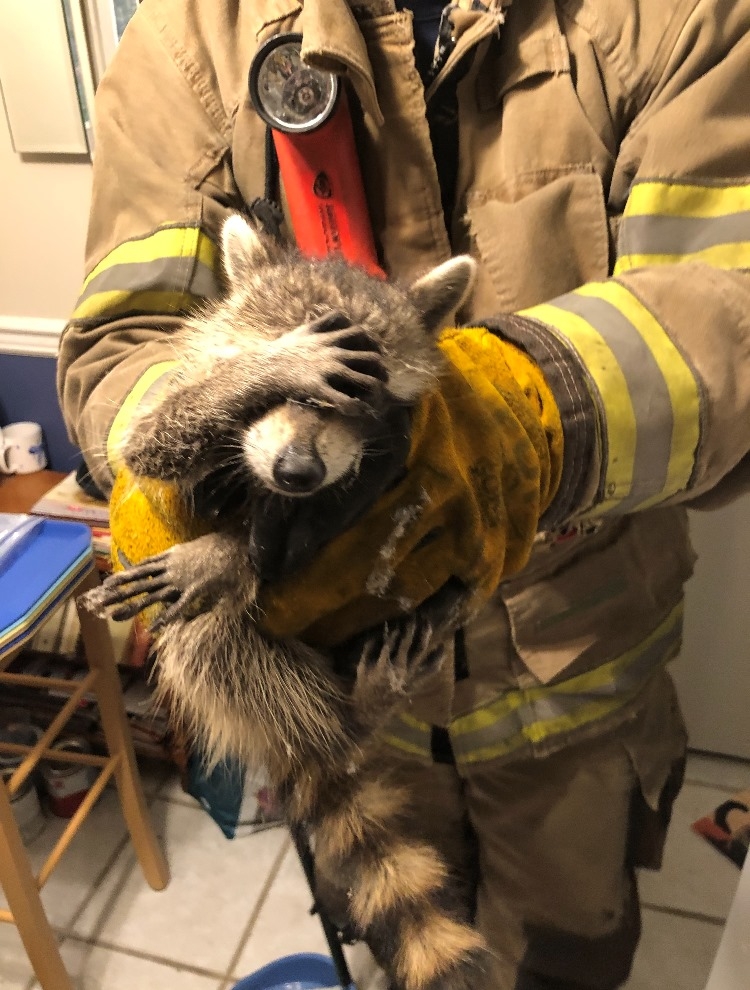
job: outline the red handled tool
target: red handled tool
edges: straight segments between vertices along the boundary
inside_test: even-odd
[[[345,91],[337,75],[307,66],[301,59],[301,34],[284,34],[271,39],[260,48],[253,61],[249,79],[250,94],[256,111],[271,128],[295,239],[300,249],[310,256],[320,257],[339,252],[348,262],[361,266],[372,274],[385,277],[378,262]]]

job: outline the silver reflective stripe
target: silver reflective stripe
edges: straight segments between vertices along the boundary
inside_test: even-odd
[[[102,271],[90,281],[78,299],[77,306],[98,293],[114,291],[128,291],[132,292],[155,291],[183,293],[187,292],[194,296],[209,297],[216,295],[218,290],[216,277],[212,269],[202,262],[190,257],[165,257],[149,261],[118,264]]]
[[[218,263],[216,246],[199,226],[167,225],[141,237],[122,242],[106,255],[87,276],[72,316],[73,321],[101,321],[136,313],[170,314],[189,311],[199,299],[215,296],[219,289],[215,274]]]
[[[564,345],[578,352],[591,380],[591,390],[599,407],[601,419],[602,467],[600,498],[594,510],[597,515],[649,507],[689,488],[695,469],[695,460],[700,443],[703,397],[697,374],[657,317],[626,284],[613,278],[605,282],[593,282],[548,303],[527,309],[520,314],[545,323]]]
[[[519,750],[533,751],[534,744],[547,743],[556,736],[567,735],[615,712],[629,702],[659,667],[675,656],[681,643],[683,610],[680,604],[652,635],[638,648],[626,655],[627,663],[616,660],[589,674],[543,688],[508,692],[492,712],[492,705],[455,720],[451,727],[451,739],[457,764],[472,763],[495,758]]]
[[[431,759],[431,725],[417,720],[405,713],[400,713],[389,723],[383,732],[382,737],[385,742],[402,752],[427,759]]]
[[[625,216],[620,227],[619,239],[620,255],[658,255],[673,256],[691,254],[717,245],[737,243],[750,240],[750,210],[729,215],[709,218],[685,216],[663,216],[659,215]]]
[[[674,422],[671,399],[665,379],[650,348],[631,321],[611,303],[602,299],[570,294],[555,299],[555,305],[560,308],[583,318],[600,333],[612,352],[625,378],[635,417],[635,445],[630,493],[617,504],[617,512],[627,512],[652,496],[665,490],[669,465]]]

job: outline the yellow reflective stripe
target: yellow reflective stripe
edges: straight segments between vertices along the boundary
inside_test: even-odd
[[[533,723],[501,742],[488,746],[473,748],[468,752],[455,755],[457,765],[476,763],[500,758],[516,751],[546,742],[555,736],[573,732],[613,714],[637,697],[638,689],[613,699],[597,701],[584,705],[573,715],[567,714],[550,721]]]
[[[637,183],[632,187],[625,209],[619,237],[619,254],[614,271],[615,276],[636,268],[694,262],[701,262],[725,270],[750,267],[750,184],[720,186],[694,183],[647,181]]]
[[[400,712],[390,723],[382,737],[386,743],[406,753],[427,759],[431,759],[431,726],[427,723],[417,719],[407,712]]]
[[[731,243],[715,245],[697,251],[680,254],[624,254],[617,259],[614,270],[615,276],[636,268],[660,265],[672,265],[680,263],[701,262],[726,270],[750,268],[750,242]]]
[[[531,743],[523,729],[503,741],[490,746],[473,748],[468,754],[455,754],[456,765],[470,764],[497,759],[518,750],[529,749]]]
[[[216,271],[218,255],[217,248],[208,236],[197,226],[182,227],[173,226],[160,229],[144,237],[127,241],[113,249],[87,276],[72,316],[73,321],[112,317],[136,312],[170,314],[189,311],[194,308],[198,299],[214,296],[217,292]]]
[[[601,333],[582,317],[558,307],[551,302],[523,310],[520,315],[541,321],[560,337],[564,346],[574,345],[598,389],[603,408],[609,448],[613,451],[613,457],[606,456],[605,501],[598,507],[605,512],[609,502],[618,502],[627,497],[631,490],[636,446],[636,418],[625,376],[615,356]]]
[[[625,216],[651,215],[684,216],[708,218],[724,216],[728,214],[750,210],[750,184],[735,186],[713,186],[672,182],[646,181],[635,183],[630,192],[625,210]]]
[[[114,476],[120,464],[119,453],[124,436],[131,420],[139,405],[146,395],[159,380],[177,366],[178,362],[174,361],[167,361],[158,363],[150,367],[146,371],[137,381],[122,403],[112,423],[107,439],[107,459],[111,470]]]
[[[528,694],[519,689],[505,692],[501,697],[485,706],[465,716],[461,716],[451,722],[451,736],[456,736],[489,728],[504,718],[516,711],[527,703]]]
[[[177,257],[193,257],[212,268],[216,266],[217,247],[199,226],[185,227],[175,226],[161,229],[143,238],[139,238],[124,242],[115,248],[98,263],[85,279],[83,286],[84,290],[91,280],[106,269],[118,264],[145,262],[162,258]]]
[[[666,653],[658,658],[660,666],[672,659],[679,650],[679,640],[673,637],[683,621],[684,603],[680,602],[648,637],[632,649],[596,669],[560,683],[510,691],[487,706],[451,721],[450,734],[456,745],[456,763],[472,763],[500,757],[525,746],[547,742],[555,736],[576,731],[612,714],[635,698],[645,682],[654,672],[653,668],[643,671],[638,683],[627,684],[629,671],[662,638],[670,644]],[[514,712],[524,708],[532,710],[534,703],[577,695],[585,700],[576,708],[551,718],[532,721],[510,735],[489,745],[472,746],[469,737],[473,734],[480,736]],[[604,697],[590,698],[596,692],[602,692]],[[611,693],[604,693],[611,686]]]
[[[187,292],[152,291],[134,292],[127,290],[111,290],[105,292],[95,293],[76,307],[71,318],[75,320],[90,318],[104,314],[112,316],[134,311],[164,314],[183,312],[195,305],[196,297]]]
[[[610,281],[603,283],[592,283],[577,290],[577,295],[602,299],[610,303],[626,317],[644,340],[661,372],[668,391],[674,417],[669,464],[663,489],[646,502],[640,504],[640,509],[663,500],[686,488],[694,469],[696,452],[700,436],[700,394],[694,373],[657,319],[631,292],[618,282]]]
[[[382,736],[383,741],[392,747],[410,755],[422,757],[426,759],[431,759],[431,752],[429,748],[420,746],[392,733],[387,733]]]

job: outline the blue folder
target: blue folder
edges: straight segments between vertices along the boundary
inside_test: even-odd
[[[32,637],[55,608],[64,601],[72,589],[94,565],[90,528],[83,523],[43,519],[35,526],[24,525],[24,520],[18,520],[23,528],[22,540],[18,542],[0,570],[0,657],[17,648]],[[9,529],[8,516],[0,513],[0,526],[7,535]]]

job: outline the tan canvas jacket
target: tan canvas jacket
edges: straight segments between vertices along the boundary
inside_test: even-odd
[[[307,59],[345,76],[360,106],[359,148],[376,239],[389,275],[406,279],[455,253],[469,251],[480,261],[479,284],[462,320],[492,323],[528,349],[542,365],[571,424],[588,402],[597,458],[577,464],[575,443],[565,448],[569,476],[587,479],[553,531],[543,534],[528,569],[507,584],[469,639],[474,649],[492,654],[492,629],[507,628],[513,656],[499,664],[492,690],[477,698],[474,707],[497,705],[490,735],[468,721],[455,739],[459,759],[491,758],[521,746],[537,752],[555,748],[577,731],[609,723],[680,645],[682,585],[693,568],[684,504],[726,499],[747,486],[750,419],[750,0],[515,0],[503,9],[488,0],[483,11],[456,9],[453,19],[456,47],[427,94],[414,68],[410,13],[395,13],[387,0],[145,0],[127,30],[97,97],[95,176],[84,289],[61,345],[59,391],[68,424],[102,486],[108,486],[107,438],[120,406],[138,401],[170,357],[169,335],[190,307],[219,288],[215,241],[223,217],[264,193],[264,127],[248,102],[247,73],[257,46],[277,32],[302,30]],[[459,168],[454,214],[445,225],[424,105],[459,64]],[[404,730],[403,747],[419,751],[422,726],[415,718]]]

